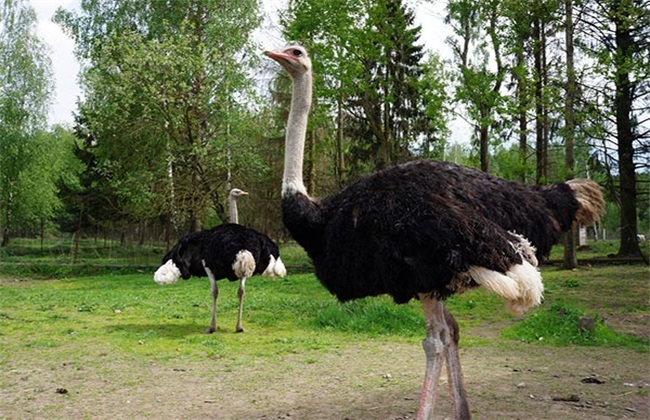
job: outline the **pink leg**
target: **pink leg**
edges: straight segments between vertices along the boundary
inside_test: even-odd
[[[458,349],[459,335],[459,327],[452,315],[446,308],[444,308],[445,318],[447,324],[450,330],[451,340],[446,355],[448,379],[453,406],[452,418],[456,420],[465,420],[471,418],[467,396],[463,381],[463,377]]]
[[[219,293],[217,285],[216,280],[211,270],[207,267],[203,261],[204,268],[209,278],[211,287],[212,307],[211,319],[210,326],[206,333],[210,334],[216,331],[216,304],[217,298]]]
[[[443,358],[450,340],[450,332],[445,320],[444,306],[442,302],[429,296],[428,294],[420,294],[419,296],[424,308],[427,335],[422,344],[426,357],[426,369],[424,381],[421,393],[420,405],[417,415],[417,420],[429,420],[433,418],[433,414],[438,394],[438,384],[443,362]]]
[[[243,325],[242,327],[243,306],[245,294],[245,285],[246,277],[240,279],[240,286],[238,290],[239,305],[237,325],[236,326],[236,332],[244,332]]]

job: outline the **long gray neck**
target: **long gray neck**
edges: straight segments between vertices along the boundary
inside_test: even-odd
[[[238,213],[236,201],[236,197],[231,194],[230,194],[228,199],[229,203],[229,222],[232,223],[238,224]]]
[[[282,189],[282,196],[298,193],[307,194],[303,181],[303,159],[308,117],[312,98],[312,76],[310,70],[305,73],[298,75],[293,78],[293,84],[291,106],[287,125],[285,143],[285,156],[284,171]]]

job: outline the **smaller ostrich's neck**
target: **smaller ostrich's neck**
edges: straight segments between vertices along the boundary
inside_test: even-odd
[[[236,201],[236,197],[231,194],[228,199],[229,203],[229,222],[238,224],[238,213]]]
[[[285,156],[284,171],[282,189],[282,196],[298,193],[308,194],[303,182],[303,159],[308,117],[311,104],[312,94],[312,76],[310,71],[293,78],[293,84],[291,106],[287,124],[285,144]]]

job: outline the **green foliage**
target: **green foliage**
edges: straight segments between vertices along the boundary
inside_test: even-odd
[[[402,2],[381,1],[375,2],[347,1],[298,0],[290,2],[287,15],[282,19],[283,31],[286,39],[299,40],[305,44],[313,58],[315,78],[315,106],[311,126],[323,126],[328,113],[338,112],[334,131],[340,137],[329,143],[337,149],[331,155],[336,156],[333,167],[339,182],[346,177],[351,178],[388,165],[408,159],[414,150],[423,149],[420,153],[425,156],[440,155],[443,142],[448,134],[446,109],[443,104],[446,99],[444,76],[441,63],[434,55],[427,63],[422,46],[418,44],[421,29],[414,23],[413,11]]]
[[[36,16],[32,8],[23,1],[11,1],[4,4],[0,17],[0,93],[0,201],[2,208],[0,223],[3,227],[3,245],[7,244],[10,236],[17,232],[28,234],[35,233],[40,229],[47,230],[48,224],[62,208],[58,194],[60,184],[75,185],[80,166],[72,154],[72,139],[69,133],[57,126],[50,132],[44,131],[52,90],[51,64],[45,44],[36,34]]]
[[[161,360],[217,360],[221,363],[243,363],[252,356],[269,358],[306,352],[306,363],[319,357],[319,352],[370,340],[419,342],[425,331],[421,305],[416,301],[397,306],[387,297],[377,297],[341,304],[325,290],[310,271],[299,275],[293,269],[293,265],[309,263],[303,251],[294,245],[283,245],[281,251],[290,273],[286,278],[273,280],[257,277],[248,280],[244,316],[245,335],[234,333],[238,305],[237,282],[219,281],[218,331],[209,337],[203,333],[209,322],[210,312],[209,284],[206,278],[195,278],[166,286],[157,285],[151,280],[155,266],[142,267],[136,272],[113,266],[96,267],[89,264],[70,266],[56,264],[60,271],[38,272],[38,264],[0,264],[0,338],[5,352],[25,360],[34,357],[54,363],[102,364],[102,359],[87,355],[118,354],[122,357]],[[521,318],[514,318],[504,313],[502,299],[479,288],[451,298],[445,303],[461,326],[461,346],[510,346],[513,340],[561,345],[624,346],[640,351],[648,351],[648,341],[611,332],[599,316],[595,335],[577,331],[572,323],[586,312],[597,311],[611,316],[615,314],[648,316],[647,266],[628,266],[566,271],[543,267],[546,288],[545,301],[539,309]],[[17,241],[13,262],[30,262],[32,254],[41,248],[33,241]],[[506,323],[504,334],[488,340],[474,337],[476,329],[494,329]],[[122,260],[144,253],[142,249],[116,248],[113,253],[122,252]],[[150,250],[159,257],[163,250]],[[99,254],[107,250],[96,248],[94,253]]]
[[[216,211],[220,219],[224,219],[223,200],[228,172],[237,177],[246,168],[255,174],[265,171],[265,161],[250,142],[259,131],[250,124],[246,102],[252,98],[252,83],[246,70],[254,65],[256,57],[245,53],[250,47],[249,36],[259,23],[258,2],[254,0],[237,2],[199,1],[163,3],[155,1],[130,1],[82,1],[80,14],[58,9],[55,19],[77,42],[77,56],[88,61],[82,79],[87,96],[81,106],[78,131],[88,132],[93,141],[85,144],[86,150],[97,158],[95,171],[100,171],[117,200],[114,206],[126,216],[139,220],[165,216],[182,232],[187,224],[191,230],[201,228],[206,211]]]

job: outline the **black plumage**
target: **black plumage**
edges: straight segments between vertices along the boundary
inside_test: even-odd
[[[202,261],[212,271],[216,279],[227,279],[231,281],[240,280],[233,270],[232,265],[239,251],[244,250],[250,251],[255,261],[254,274],[262,274],[269,264],[272,256],[276,261],[280,256],[278,246],[266,235],[238,224],[226,223],[207,230],[189,234],[181,238],[163,258],[160,263],[164,264],[171,259],[179,269],[184,280],[193,277],[207,277]]]
[[[397,303],[404,303],[422,293],[431,293],[444,298],[454,291],[448,286],[457,274],[467,272],[470,266],[479,266],[504,273],[513,265],[522,263],[521,257],[510,244],[519,240],[509,232],[514,232],[528,239],[536,246],[538,259],[548,254],[552,245],[558,241],[561,233],[570,227],[578,205],[571,189],[565,183],[543,188],[534,188],[501,179],[477,170],[449,163],[433,161],[415,161],[389,168],[358,180],[334,196],[315,201],[302,194],[290,194],[283,197],[283,221],[296,241],[304,247],[314,262],[318,277],[328,289],[342,301],[371,295],[390,294]]]

